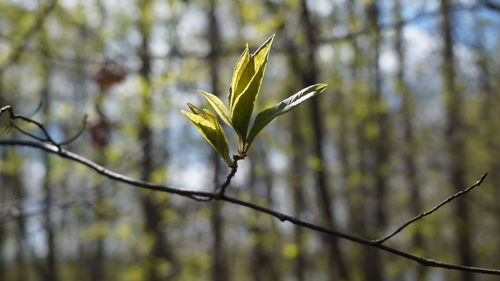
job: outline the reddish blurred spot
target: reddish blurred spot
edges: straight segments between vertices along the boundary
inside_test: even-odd
[[[97,147],[102,148],[106,146],[109,142],[110,138],[110,127],[109,123],[103,120],[101,120],[97,122],[90,125],[89,128],[91,134],[92,140],[92,144]]]
[[[119,83],[127,77],[128,73],[128,69],[125,67],[111,60],[107,60],[99,66],[99,69],[93,77],[93,80],[100,86],[101,90],[106,90]]]

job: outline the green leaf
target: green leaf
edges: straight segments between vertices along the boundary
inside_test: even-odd
[[[233,71],[232,82],[231,80],[230,90],[229,103],[230,107],[231,107],[234,101],[234,96],[236,95],[232,93],[237,90],[238,83],[241,79],[241,77],[245,68],[245,67],[249,61],[250,58],[248,45],[247,43],[244,51],[241,55],[237,62]]]
[[[304,101],[310,98],[323,92],[327,85],[328,84],[316,84],[307,87],[298,92],[292,96],[280,102],[274,106],[270,108],[266,109],[259,113],[256,117],[252,128],[248,136],[247,142],[250,144],[261,130],[274,119],[279,116],[289,111],[300,104]]]
[[[245,139],[253,110],[255,102],[257,98],[261,83],[263,79],[263,68],[253,77],[253,78],[245,90],[238,98],[235,102],[234,106],[231,112],[231,118],[234,129],[235,129],[241,138]]]
[[[269,52],[271,46],[275,35],[274,34],[256,50],[255,53],[250,56],[249,54],[248,45],[246,47],[235,66],[234,70],[230,89],[229,106],[230,110],[233,108],[234,104],[237,99],[243,92],[247,87],[251,80],[258,71],[263,66],[267,63],[267,59]]]
[[[187,103],[187,104],[191,111],[195,114],[197,114],[197,115],[202,113],[202,111],[201,111],[193,105],[189,103]]]
[[[252,56],[254,60],[254,65],[255,73],[262,66],[266,67],[265,66],[266,62],[267,64],[267,58],[272,44],[275,36],[275,34],[273,34],[269,39],[258,48]]]
[[[247,64],[245,65],[234,90],[231,97],[230,114],[232,126],[243,140],[245,140],[251,116],[255,102],[258,96],[265,71],[270,48],[274,37],[273,35],[251,56]],[[248,77],[252,77],[249,80]]]
[[[230,114],[228,109],[218,97],[210,93],[200,90],[197,91],[202,94],[203,94],[219,116],[224,122],[230,126],[232,126],[230,120]]]
[[[228,142],[224,131],[222,127],[218,121],[214,113],[206,109],[202,111],[193,105],[188,103],[189,108],[191,109],[192,113],[182,110],[181,111],[195,126],[207,141],[221,156],[227,164],[231,166],[233,162],[229,155]]]

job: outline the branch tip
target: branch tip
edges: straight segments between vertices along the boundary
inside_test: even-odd
[[[476,182],[468,187],[457,192],[447,198],[438,204],[428,211],[424,212],[409,220],[405,223],[392,232],[382,238],[378,239],[372,240],[373,243],[379,245],[390,239],[407,227],[413,223],[433,213],[439,209],[443,206],[457,198],[458,198],[475,188],[481,185],[489,173],[485,172]]]

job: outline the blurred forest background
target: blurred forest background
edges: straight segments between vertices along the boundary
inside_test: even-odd
[[[199,106],[205,102],[196,89],[205,90],[226,98],[234,64],[248,41],[252,52],[272,34],[276,33],[258,106],[263,109],[313,83],[329,83],[326,92],[276,121],[260,135],[227,192],[242,199],[264,205],[307,220],[367,238],[378,238],[457,191],[475,182],[486,170],[490,174],[482,186],[404,231],[387,243],[393,247],[443,262],[500,269],[500,4],[494,0],[252,0],[38,0],[1,0],[0,5],[0,106],[11,104],[15,110],[47,124],[51,133],[60,141],[76,133],[88,113],[88,130],[66,148],[123,174],[169,186],[210,191],[224,179],[229,170],[179,110],[189,101]],[[81,165],[29,148],[0,146],[0,281],[48,280],[148,280],[300,280],[494,280],[498,277],[427,268],[401,258],[343,240],[323,236],[231,204],[198,202],[163,193],[147,192],[105,179]],[[27,138],[14,131],[1,133],[0,138]]]

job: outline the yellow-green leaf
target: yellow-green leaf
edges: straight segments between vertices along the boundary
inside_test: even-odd
[[[182,110],[181,111],[195,126],[207,141],[221,156],[228,165],[232,165],[232,160],[229,155],[228,142],[224,131],[217,118],[213,113],[206,109],[202,111],[197,108],[192,104],[188,104],[189,108],[191,109],[192,113]]]
[[[232,103],[230,107],[230,111],[231,123],[236,131],[243,140],[245,140],[254,105],[259,93],[266,67],[270,49],[274,36],[273,34],[251,57],[249,61],[244,68],[232,96]],[[247,78],[252,75],[250,79]]]
[[[193,105],[191,103],[187,103],[187,104],[190,109],[194,114],[199,114],[203,112],[201,111]]]
[[[271,46],[275,36],[274,33],[262,46],[261,45],[252,56],[254,60],[254,68],[256,72],[259,69],[267,63],[267,59],[270,49]]]
[[[248,136],[247,142],[250,144],[261,130],[274,119],[279,116],[289,111],[300,104],[304,101],[310,98],[323,92],[327,85],[328,84],[316,84],[307,87],[298,92],[292,96],[280,102],[274,106],[270,108],[266,109],[259,113],[256,117],[253,125]]]
[[[243,53],[240,58],[237,64],[233,73],[233,77],[231,87],[230,100],[229,109],[231,110],[234,104],[237,99],[243,92],[248,86],[251,80],[255,75],[261,67],[265,66],[269,52],[271,46],[274,38],[274,34],[265,42],[250,56],[248,50],[248,45]]]
[[[230,114],[228,109],[218,97],[210,93],[200,90],[197,91],[202,94],[203,94],[219,116],[224,122],[230,126],[231,126],[230,118]]]
[[[244,69],[248,62],[250,58],[248,44],[247,44],[244,51],[241,55],[237,62],[233,71],[233,74],[230,89],[230,91],[229,102],[230,108],[233,103],[233,98],[235,95],[232,93],[235,92],[237,88],[238,81],[240,81]]]
[[[256,99],[258,95],[263,77],[264,72],[264,68],[262,67],[259,72],[256,73],[248,85],[248,86],[238,98],[237,98],[231,111],[231,120],[234,128],[241,138],[246,139],[246,135]]]

